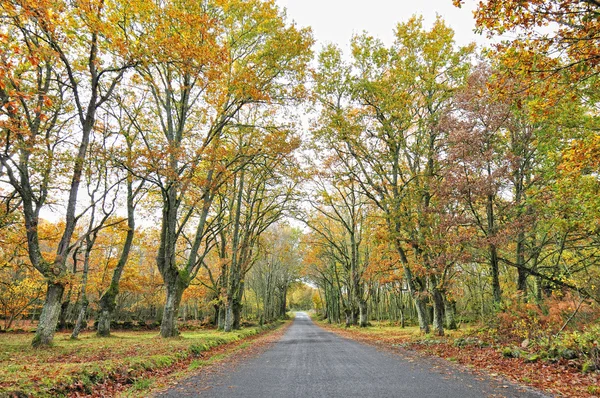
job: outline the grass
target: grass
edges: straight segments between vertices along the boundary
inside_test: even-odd
[[[371,325],[364,328],[359,328],[355,326],[352,327],[353,332],[358,334],[379,337],[384,340],[389,338],[410,340],[422,337],[422,335],[418,326],[408,326],[403,328],[399,326],[391,325],[386,322],[371,321]],[[344,324],[327,324],[323,321],[318,321],[320,324],[335,328],[346,329]]]
[[[441,338],[433,333],[423,334],[418,326],[407,326],[403,328],[388,321],[370,321],[370,326],[362,328],[353,325],[350,329],[354,335],[365,337],[371,340],[378,340],[383,343],[399,344],[406,343],[420,343],[425,344],[429,343],[433,344],[442,341],[447,342],[451,342],[462,337],[471,335],[476,329],[472,326],[464,326],[457,330],[445,330],[445,336]],[[343,330],[347,330],[344,324],[329,324],[325,321],[313,319],[317,322],[325,327]]]
[[[67,396],[75,392],[90,393],[94,387],[107,381],[114,381],[125,384],[132,384],[132,389],[141,390],[149,388],[153,383],[147,376],[150,371],[169,368],[186,359],[191,359],[193,366],[200,367],[204,363],[216,360],[218,355],[208,358],[192,360],[204,352],[221,345],[236,342],[259,333],[265,328],[254,327],[230,333],[208,330],[183,332],[179,338],[161,339],[156,332],[115,332],[110,338],[99,338],[93,333],[83,333],[78,340],[71,340],[68,333],[57,333],[52,347],[38,350],[31,348],[32,334],[0,334],[0,396],[4,396],[19,393],[26,396],[47,397],[56,397]]]
[[[152,386],[153,382],[153,380],[148,378],[142,378],[140,379],[135,381],[132,387],[136,390],[144,390],[148,389]]]

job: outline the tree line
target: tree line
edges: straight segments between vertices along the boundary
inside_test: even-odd
[[[597,5],[549,2],[556,13],[547,23],[557,21],[572,32],[559,31],[553,39],[526,30],[526,36],[478,53],[473,46],[456,46],[452,29],[439,17],[429,29],[418,16],[396,26],[394,43],[387,45],[366,33],[352,37],[350,54],[344,54],[338,46],[327,46],[320,52],[314,78],[315,121],[311,133],[312,150],[322,155],[327,168],[315,163],[310,209],[305,218],[309,233],[308,275],[320,289],[320,314],[331,322],[365,326],[373,319],[416,323],[424,333],[444,334],[444,328],[455,329],[459,322],[481,320],[494,323],[498,313],[520,312],[519,322],[531,311],[546,317],[559,302],[571,303],[571,311],[562,320],[586,312],[588,323],[597,318],[599,290],[598,158],[597,67],[589,58],[599,43],[575,35],[588,36],[592,32],[570,25],[575,17],[597,24]],[[493,1],[481,3],[477,14],[479,26],[496,32],[524,27],[510,18],[498,23],[495,12],[531,12],[528,28],[547,17],[545,5]],[[573,53],[557,55],[549,47],[573,46]],[[531,332],[539,323],[522,326]]]
[[[33,345],[50,345],[60,316],[63,296],[77,274],[81,279],[79,297],[81,314],[85,314],[88,301],[86,288],[92,254],[102,230],[118,222],[126,235],[117,248],[118,259],[98,300],[98,335],[108,335],[121,281],[133,251],[139,220],[156,225],[152,240],[155,262],[165,293],[160,332],[163,337],[177,336],[177,318],[183,294],[202,272],[208,274],[208,288],[216,297],[219,323],[227,331],[238,328],[245,275],[262,253],[259,236],[283,217],[299,179],[293,155],[300,142],[292,119],[283,118],[289,107],[304,97],[303,83],[313,41],[310,30],[296,28],[272,2],[254,1],[2,1],[0,96],[2,139],[1,166],[6,227],[18,224],[26,236],[28,263],[45,280],[46,292]],[[57,211],[62,219],[55,240],[42,235],[43,212]]]

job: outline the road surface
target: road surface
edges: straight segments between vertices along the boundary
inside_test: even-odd
[[[418,358],[412,361],[395,354],[381,351],[374,347],[342,338],[315,325],[305,313],[298,313],[292,325],[281,339],[265,352],[240,364],[209,376],[199,374],[181,382],[178,387],[161,393],[158,397],[247,397],[251,398],[350,397],[388,397],[417,398],[435,397],[454,398],[507,397],[545,397],[541,393],[525,389],[501,380],[496,380],[473,374],[460,366],[438,359]]]

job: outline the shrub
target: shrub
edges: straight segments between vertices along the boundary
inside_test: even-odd
[[[582,365],[582,369],[581,369],[583,373],[587,373],[592,372],[598,370],[598,367],[593,362],[589,361],[587,361]]]
[[[192,344],[189,349],[191,354],[195,355],[196,356],[200,355],[203,352],[208,350],[210,348],[203,344]]]
[[[489,326],[496,329],[499,334],[510,340],[516,341],[525,339],[536,340],[555,335],[559,333],[567,322],[573,330],[581,330],[600,314],[600,310],[597,305],[586,302],[579,304],[579,299],[574,297],[570,293],[559,297],[555,295],[548,298],[542,303],[530,302],[525,302],[521,296],[517,295],[506,299],[497,315],[489,320]]]
[[[504,347],[501,352],[504,357],[509,358],[518,358],[521,356],[521,352],[519,349],[510,347]]]

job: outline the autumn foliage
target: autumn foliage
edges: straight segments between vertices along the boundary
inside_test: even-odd
[[[442,336],[465,325],[510,348],[527,340],[537,347],[575,351],[577,367],[598,366],[596,342],[600,295],[600,150],[598,106],[600,7],[596,1],[480,1],[475,14],[478,31],[493,36],[510,33],[513,37],[487,49],[456,45],[453,30],[439,16],[428,26],[419,15],[397,24],[391,44],[365,33],[353,36],[348,54],[335,45],[324,45],[314,60],[312,32],[291,22],[273,0],[38,0],[0,0],[0,314],[3,329],[35,330],[34,347],[50,346],[56,329],[69,330],[77,340],[81,331],[94,330],[102,338],[115,329],[159,329],[163,338],[177,337],[180,330],[211,326],[229,332],[250,324],[265,324],[285,317],[290,307],[316,309],[321,320],[366,328],[374,321],[417,327],[423,335]]]

